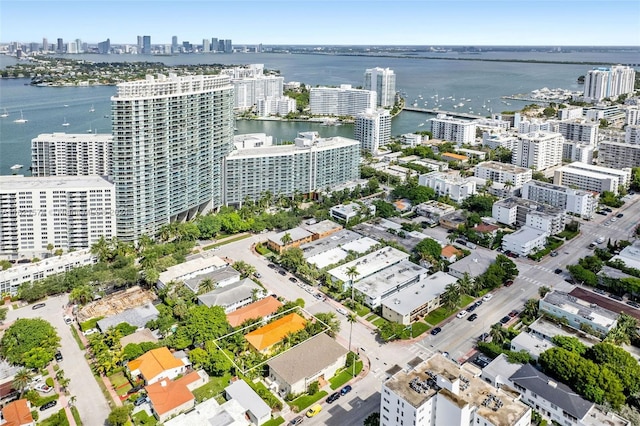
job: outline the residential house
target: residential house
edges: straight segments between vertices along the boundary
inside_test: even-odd
[[[617,323],[618,314],[614,312],[599,306],[592,302],[578,298],[567,293],[559,291],[552,291],[545,295],[545,297],[539,301],[539,308],[540,312],[558,318],[565,318],[568,325],[576,329],[581,330],[587,326],[595,332],[603,336],[613,329]]]
[[[167,420],[164,424],[166,426],[183,426],[206,425],[243,426],[251,426],[251,422],[246,416],[246,411],[237,400],[230,400],[220,405],[215,398],[210,398],[196,405],[194,409]]]
[[[35,426],[35,422],[31,413],[31,405],[27,399],[20,399],[9,403],[3,407],[1,411],[2,417],[0,420],[0,426]]]
[[[348,350],[324,333],[321,333],[268,361],[269,373],[267,381],[271,383],[270,387],[282,397],[286,395],[306,392],[311,383],[321,378],[326,381],[335,375],[338,370],[344,367]]]
[[[184,374],[187,368],[184,361],[175,357],[166,346],[161,348],[153,349],[128,363],[127,366],[132,377],[141,377],[144,381],[146,385],[152,384],[164,379],[173,379],[179,375]]]
[[[246,415],[251,421],[252,425],[260,426],[271,419],[271,410],[267,404],[262,399],[244,380],[237,380],[224,389],[225,398],[228,400],[235,400],[239,402],[242,407],[244,407]]]
[[[259,284],[248,278],[224,287],[218,288],[210,292],[198,296],[198,303],[207,306],[221,306],[227,314],[232,312],[257,300],[267,296],[267,292]]]
[[[451,245],[447,245],[441,249],[441,258],[451,263],[455,262],[458,258],[462,257],[463,253],[462,251]]]
[[[157,418],[159,422],[163,422],[171,417],[195,407],[195,398],[192,392],[195,389],[202,386],[208,382],[209,376],[202,370],[194,371],[174,381],[166,378],[144,387],[151,404],[153,415]]]
[[[270,319],[272,315],[276,313],[279,308],[283,306],[281,302],[279,301],[272,294],[272,297],[266,297],[227,314],[227,320],[232,327],[237,327],[246,321],[252,319],[259,319],[264,322],[266,322]]]
[[[291,248],[298,247],[303,244],[313,240],[313,234],[305,229],[297,227],[279,233],[272,237],[269,237],[267,241],[267,246],[272,250],[280,254],[285,250]]]
[[[288,334],[297,332],[305,328],[306,321],[303,317],[296,313],[291,313],[272,322],[245,335],[245,338],[256,351],[263,353],[268,353],[270,348],[277,343],[281,342]]]
[[[97,328],[102,332],[106,332],[110,327],[115,327],[122,323],[126,323],[139,329],[144,328],[147,323],[158,318],[159,312],[151,301],[144,305],[126,310],[118,314],[102,319],[97,322]]]

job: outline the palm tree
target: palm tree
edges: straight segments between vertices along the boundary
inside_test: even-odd
[[[281,241],[283,245],[283,248],[287,246],[288,244],[292,242],[292,238],[289,232],[287,232],[281,237]]]
[[[490,330],[490,334],[492,338],[492,343],[495,343],[499,345],[503,343],[505,341],[506,335],[505,329],[503,328],[502,324],[498,323],[496,323],[492,325]]]
[[[441,295],[441,302],[447,310],[453,310],[457,307],[461,300],[460,292],[457,283],[451,283],[446,286],[444,291]]]
[[[538,300],[534,299],[528,299],[525,303],[523,308],[522,317],[534,319],[538,317],[539,309],[539,305]]]
[[[472,277],[471,277],[469,273],[465,272],[461,278],[457,281],[459,291],[461,294],[470,295],[473,293],[474,289],[474,281]]]
[[[93,289],[90,285],[86,284],[75,288],[70,291],[69,297],[70,301],[81,304],[85,304],[93,300]]]
[[[23,368],[17,371],[12,382],[12,386],[19,391],[20,398],[22,395],[29,384],[31,379],[31,374],[29,370],[25,368]]]
[[[246,262],[239,260],[241,261],[236,261],[232,266],[234,269],[240,273],[242,278],[247,278],[255,273],[256,271],[255,267],[251,265]]]
[[[629,344],[631,340],[637,338],[638,334],[637,327],[638,329],[638,320],[625,313],[622,313],[618,318],[616,326],[608,333],[605,340],[616,345]]]
[[[198,290],[198,294],[204,294],[210,292],[216,288],[216,283],[210,278],[205,278],[199,283]]]
[[[109,259],[110,255],[110,251],[109,242],[102,235],[91,247],[91,253],[97,256],[100,262],[105,262]]]
[[[504,195],[508,194],[510,191],[510,189],[514,187],[514,183],[512,181],[508,180],[504,183],[504,187],[503,187],[505,191]]]
[[[348,349],[351,350],[352,336],[353,322],[354,324],[357,320],[357,318],[355,314],[353,313],[349,313],[347,316],[347,321],[349,322],[350,326],[349,340],[349,344]]]
[[[354,298],[354,278],[361,274],[358,271],[356,266],[352,266],[348,268],[347,269],[345,273],[350,278],[351,282],[351,287],[352,293],[351,298],[353,302]]]
[[[538,290],[538,292],[541,298],[544,298],[548,292],[549,293],[551,290],[552,289],[546,286],[541,286]]]

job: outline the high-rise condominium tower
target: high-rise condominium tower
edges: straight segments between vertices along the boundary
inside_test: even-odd
[[[394,71],[388,68],[374,68],[370,69],[366,69],[364,79],[364,89],[369,90],[376,91],[377,95],[377,99],[376,106],[387,107],[392,107],[395,101],[396,85],[396,77]]]
[[[589,71],[585,78],[584,91],[584,96],[587,100],[598,101],[608,97],[616,97],[620,95],[633,93],[635,77],[635,72],[634,68],[620,65],[615,66],[595,68]]]
[[[390,140],[391,128],[391,116],[388,110],[382,109],[374,110],[368,109],[357,115],[354,128],[354,136],[361,144],[361,149],[377,155],[379,148],[388,144]]]
[[[223,159],[231,151],[234,128],[233,105],[233,87],[228,76],[193,76],[181,77],[171,74],[167,76],[149,77],[145,80],[118,84],[117,95],[112,97],[113,169],[118,215],[116,223],[118,238],[128,241],[135,240],[143,234],[154,236],[163,225],[173,221],[186,219],[220,206],[223,201],[221,176]]]

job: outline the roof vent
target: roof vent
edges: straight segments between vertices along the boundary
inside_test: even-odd
[[[548,381],[548,385],[554,388],[557,388],[557,383],[550,380]]]

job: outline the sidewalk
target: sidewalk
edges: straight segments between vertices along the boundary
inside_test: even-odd
[[[67,398],[66,392],[62,392],[60,386],[56,377],[56,373],[53,368],[53,363],[49,363],[47,369],[49,376],[53,379],[54,383],[54,391],[59,391],[59,397],[58,401],[60,405],[64,408],[70,426],[76,426],[76,423],[70,408],[71,406]]]

